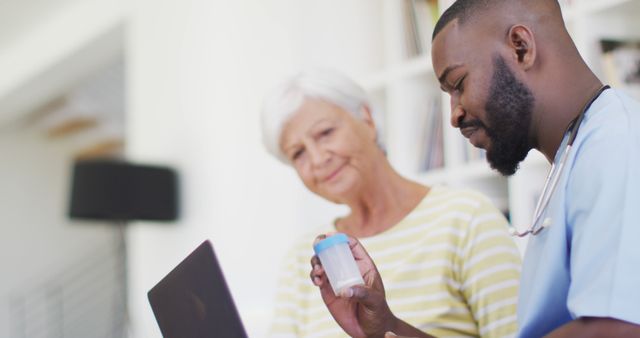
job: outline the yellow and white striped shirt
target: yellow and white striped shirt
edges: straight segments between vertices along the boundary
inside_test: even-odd
[[[414,326],[437,337],[508,337],[517,334],[516,311],[520,266],[520,254],[508,233],[506,219],[485,197],[472,191],[435,186],[417,207],[395,226],[380,234],[360,240],[376,264],[384,282],[388,303],[395,315]],[[333,319],[321,299],[319,290],[311,282],[309,277],[312,242],[317,233],[304,238],[289,254],[282,274],[276,299],[275,317],[271,329],[271,338],[320,338],[347,337]],[[334,231],[333,227],[324,227],[318,233]]]

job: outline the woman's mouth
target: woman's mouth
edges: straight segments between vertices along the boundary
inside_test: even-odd
[[[344,166],[343,164],[342,166],[340,166],[333,171],[327,176],[322,179],[322,182],[326,182],[330,181],[336,177],[338,176]]]

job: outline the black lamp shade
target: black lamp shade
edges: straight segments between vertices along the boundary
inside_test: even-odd
[[[169,168],[151,166],[135,165],[124,162],[111,160],[89,160],[75,163],[73,170],[69,214],[71,218],[124,221],[133,220],[169,221],[177,218],[178,203],[177,198],[177,178],[175,172]]]

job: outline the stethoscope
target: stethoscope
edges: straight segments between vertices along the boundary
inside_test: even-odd
[[[512,236],[524,237],[530,234],[535,236],[552,224],[551,218],[546,218],[541,222],[541,218],[547,208],[560,179],[574,141],[576,137],[581,124],[587,111],[600,94],[611,86],[605,85],[599,89],[592,99],[588,102],[579,115],[569,127],[569,139],[557,166],[554,162],[547,176],[545,182],[541,195],[537,201],[533,219],[530,227],[523,232],[518,232],[514,225],[510,227],[509,231]]]

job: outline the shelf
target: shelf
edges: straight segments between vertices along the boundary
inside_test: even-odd
[[[75,160],[99,159],[100,158],[116,158],[121,157],[124,151],[124,140],[120,138],[114,138],[116,137],[94,141],[96,142],[88,146],[84,147],[77,151],[74,155]]]
[[[59,121],[57,124],[52,126],[48,128],[47,133],[48,137],[53,138],[58,138],[85,130],[94,127],[98,125],[98,121],[95,117],[87,116],[76,116],[74,117],[70,117],[63,121]]]
[[[509,211],[508,183],[508,179],[490,168],[487,162],[482,160],[451,168],[443,168],[420,174],[412,178],[417,181],[427,185],[445,185],[453,187],[460,187],[481,192],[490,199],[499,210],[505,212]]]
[[[532,149],[522,163],[521,162],[522,166],[533,167],[549,167],[550,165],[545,156],[540,152],[534,149]]]
[[[499,173],[490,168],[489,164],[484,160],[480,160],[452,167],[440,168],[417,174],[414,178],[420,182],[433,183],[447,183],[464,182],[476,180],[492,179],[502,177]]]
[[[427,75],[433,73],[431,57],[426,55],[422,55],[411,59],[401,64],[388,67],[365,78],[361,79],[360,83],[361,83],[366,91],[374,91],[385,87],[394,82],[412,77]]]
[[[634,0],[591,0],[589,1],[584,1],[582,5],[581,5],[583,13],[588,15],[591,14],[596,14],[602,12],[606,10],[610,10],[615,9],[624,5],[631,4]]]
[[[435,76],[429,53],[413,58],[405,58],[415,50],[406,48],[407,34],[404,23],[407,19],[402,10],[402,2],[384,0],[388,7],[383,25],[384,35],[382,41],[385,52],[385,66],[360,80],[365,89],[372,93],[385,113],[384,127],[390,161],[397,170],[408,178],[429,185],[445,185],[476,190],[487,196],[503,211],[508,211],[511,218],[518,224],[525,224],[529,221],[538,196],[551,166],[543,154],[536,150],[530,152],[515,175],[506,177],[491,168],[485,159],[465,162],[468,157],[470,146],[449,124],[447,119],[450,115],[448,95],[441,93]],[[640,0],[562,0],[564,17],[573,40],[583,57],[597,74],[602,55],[598,43],[602,38],[640,39],[640,20],[636,19],[640,11]],[[429,109],[434,97],[440,105],[439,109],[442,114],[441,143],[430,142],[433,129],[424,127],[424,120],[428,113],[437,110]],[[418,169],[426,162],[422,159],[427,145],[442,147],[444,167],[419,173]],[[439,0],[440,9],[445,9],[453,0]]]
[[[605,11],[614,10],[621,8],[627,5],[631,5],[638,0],[579,0],[581,1],[576,0],[572,5],[563,5],[563,10],[565,21],[570,22],[579,17],[586,17],[584,16],[599,14]]]
[[[500,173],[492,169],[486,160],[483,159],[472,162],[452,167],[440,168],[417,174],[411,178],[421,182],[432,183],[441,183],[464,182],[479,180],[493,179],[503,177]],[[521,169],[539,169],[544,171],[548,169],[550,165],[542,153],[536,150],[532,150],[527,157],[521,164]]]

